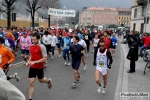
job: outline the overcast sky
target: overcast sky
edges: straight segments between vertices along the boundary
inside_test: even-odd
[[[120,7],[127,8],[131,8],[132,4],[132,1],[134,0],[60,0],[62,4],[62,8],[65,9],[71,9],[80,10],[84,7],[90,7],[94,6],[99,7],[97,6],[102,7]]]

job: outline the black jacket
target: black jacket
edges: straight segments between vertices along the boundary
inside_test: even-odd
[[[136,41],[134,42],[130,45],[129,53],[128,51],[127,59],[132,60],[133,60],[137,61],[138,59],[138,43]]]

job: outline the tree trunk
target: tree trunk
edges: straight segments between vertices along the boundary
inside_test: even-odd
[[[50,17],[52,16],[48,15],[48,27],[50,27],[51,21],[50,23],[51,19]]]
[[[35,25],[34,24],[34,14],[32,17],[32,27],[34,30]]]
[[[8,9],[7,16],[7,27],[9,27],[10,29],[11,25],[11,13],[10,8],[6,8]]]

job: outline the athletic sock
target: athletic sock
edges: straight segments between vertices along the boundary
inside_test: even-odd
[[[105,88],[107,87],[102,87]]]
[[[31,100],[33,99],[28,99]]]

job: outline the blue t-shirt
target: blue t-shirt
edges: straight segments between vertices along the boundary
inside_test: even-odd
[[[117,40],[118,39],[114,36],[111,37],[112,45],[112,46],[116,46]]]

